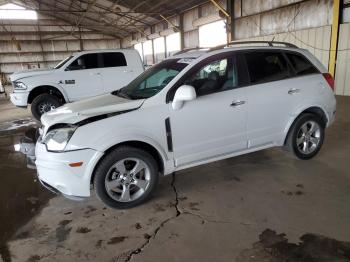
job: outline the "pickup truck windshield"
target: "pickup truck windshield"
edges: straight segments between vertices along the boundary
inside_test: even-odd
[[[194,59],[169,59],[163,61],[157,65],[153,66],[147,70],[126,86],[119,90],[112,92],[112,94],[125,98],[130,99],[144,99],[149,98],[153,96],[159,92],[175,77]]]
[[[55,69],[59,69],[60,68],[70,60],[73,56],[70,56],[66,58],[57,64],[54,68]]]

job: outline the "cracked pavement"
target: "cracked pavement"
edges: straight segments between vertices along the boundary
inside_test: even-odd
[[[272,149],[233,158],[181,171],[161,179],[159,186],[153,198],[145,204],[129,210],[112,210],[104,207],[94,196],[83,202],[74,202],[58,196],[49,199],[41,194],[42,189],[34,188],[35,194],[21,193],[27,189],[18,180],[28,185],[35,171],[24,171],[20,157],[6,148],[13,140],[6,138],[0,138],[0,160],[6,159],[7,164],[0,167],[0,174],[10,174],[11,181],[2,182],[6,186],[1,192],[20,204],[3,223],[8,227],[12,227],[11,220],[15,221],[24,209],[30,216],[26,223],[19,223],[13,236],[7,241],[6,252],[11,261],[164,261],[168,262],[195,261],[279,262],[285,260],[273,257],[265,250],[271,250],[268,237],[282,241],[287,248],[298,248],[303,251],[303,245],[287,244],[284,239],[288,238],[289,243],[300,243],[301,236],[313,236],[303,240],[307,246],[312,239],[317,239],[313,234],[324,236],[325,242],[347,247],[350,237],[350,178],[348,168],[350,157],[350,121],[347,116],[350,109],[350,104],[346,107],[342,99],[338,99],[339,104],[337,121],[327,132],[324,146],[318,157],[310,161],[301,161],[293,158],[281,149]],[[42,210],[37,204],[42,201]],[[284,258],[291,254],[282,253]],[[345,259],[333,261],[349,261]],[[5,206],[13,203],[9,201]]]

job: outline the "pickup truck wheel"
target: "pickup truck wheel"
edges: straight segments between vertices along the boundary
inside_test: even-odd
[[[41,116],[45,113],[50,111],[62,105],[62,102],[56,96],[48,94],[42,94],[38,96],[32,101],[31,107],[31,111],[35,119],[36,119],[40,121]]]
[[[307,160],[312,158],[318,153],[322,146],[324,139],[325,130],[320,118],[313,114],[307,113],[300,116],[294,123],[289,133],[286,144],[288,150],[293,152],[296,157],[303,160]]]
[[[106,205],[112,208],[121,209],[131,208],[147,201],[155,190],[158,183],[158,166],[154,158],[147,152],[137,148],[126,146],[122,146],[110,152],[98,165],[94,174],[94,186],[97,197]]]

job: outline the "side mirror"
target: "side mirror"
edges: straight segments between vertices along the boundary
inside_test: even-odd
[[[176,92],[172,103],[172,107],[174,110],[178,110],[182,108],[185,101],[191,101],[196,99],[196,92],[193,86],[187,85],[183,85],[179,87]]]

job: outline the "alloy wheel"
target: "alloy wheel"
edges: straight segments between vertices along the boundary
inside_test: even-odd
[[[320,143],[321,139],[321,129],[318,123],[314,121],[310,120],[310,121],[305,122],[300,128],[297,134],[297,136],[296,141],[298,150],[303,154],[310,154],[314,152],[318,147]]]
[[[135,158],[125,158],[115,163],[109,170],[105,179],[105,186],[107,194],[113,199],[120,202],[130,202],[135,200],[142,196],[146,191],[150,184],[151,175],[150,172],[151,172],[149,167],[143,160]]]

